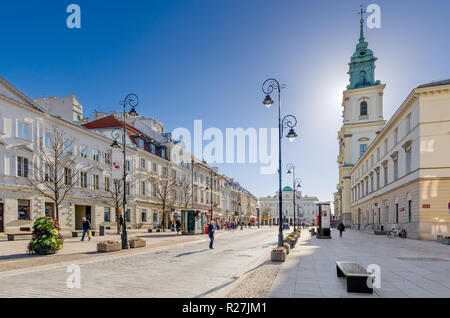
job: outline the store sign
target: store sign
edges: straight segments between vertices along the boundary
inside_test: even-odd
[[[431,207],[430,204],[424,204],[423,203],[422,208],[430,208]]]
[[[112,152],[112,178],[115,179],[121,179],[123,176],[123,154],[119,151],[116,150]]]

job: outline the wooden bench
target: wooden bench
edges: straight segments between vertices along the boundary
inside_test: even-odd
[[[81,230],[75,230],[77,231],[72,231],[72,237],[78,237],[78,234],[82,234],[83,231]],[[95,236],[95,230],[91,230],[92,234],[92,236]]]
[[[367,283],[369,278],[371,274],[367,272],[366,268],[357,263],[352,262],[348,262],[336,261],[337,277],[346,277],[347,281],[347,292],[368,293],[373,293],[373,288],[369,287]],[[372,280],[373,283],[373,277]]]
[[[7,233],[6,232],[8,241],[14,241],[16,236],[31,236],[32,234],[32,232],[19,232],[15,233]]]

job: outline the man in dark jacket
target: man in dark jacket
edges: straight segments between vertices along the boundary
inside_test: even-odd
[[[210,243],[209,248],[211,249],[215,248],[213,246],[214,240],[214,236],[215,230],[214,225],[214,221],[211,221],[209,225],[207,231],[208,229],[208,234],[210,239]]]
[[[83,217],[82,220],[82,226],[83,230],[82,237],[81,241],[84,241],[84,238],[87,233],[88,235],[89,240],[91,240],[91,237],[89,237],[89,232],[91,229],[91,225],[89,221],[89,220],[86,219],[86,217]]]
[[[181,229],[181,223],[179,219],[177,219],[175,225],[176,223],[176,229],[177,235],[178,235]]]
[[[342,222],[338,225],[337,229],[338,229],[340,233],[340,237],[342,238],[342,232],[345,231],[345,227],[343,223]]]

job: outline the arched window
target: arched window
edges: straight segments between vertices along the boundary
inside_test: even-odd
[[[395,198],[395,223],[399,223],[399,207],[398,198]]]
[[[368,105],[366,101],[362,101],[360,104],[360,116],[367,116],[367,113]]]
[[[408,222],[412,222],[412,198],[410,193],[408,193],[407,196],[407,204],[408,218]]]

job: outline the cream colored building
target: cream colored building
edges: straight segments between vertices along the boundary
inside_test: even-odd
[[[386,125],[372,142],[367,150],[350,171],[351,178],[352,216],[353,223],[361,228],[381,224],[386,229],[397,227],[404,228],[410,238],[429,239],[436,239],[436,235],[449,235],[450,227],[450,80],[420,85],[412,91]]]

